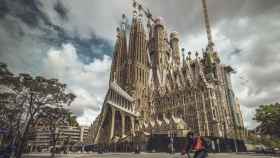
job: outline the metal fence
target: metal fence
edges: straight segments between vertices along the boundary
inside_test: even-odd
[[[139,143],[135,142],[126,142],[118,143],[106,144],[102,144],[86,145],[85,147],[85,151],[102,152],[133,152],[137,149],[148,152],[168,152],[169,150],[168,146],[170,141],[170,138],[166,135],[153,135],[147,140],[149,141]],[[246,149],[245,144],[243,140],[228,139],[215,137],[206,137],[209,142],[211,143],[210,145],[209,152],[246,152]],[[187,138],[183,137],[174,137],[173,140],[174,151],[177,152],[181,152],[185,145]]]

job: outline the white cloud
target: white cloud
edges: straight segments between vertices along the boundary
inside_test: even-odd
[[[109,80],[109,73],[111,62],[111,58],[105,55],[102,60],[96,59],[91,63],[86,65],[80,61],[77,55],[75,47],[71,44],[64,44],[61,49],[57,49],[51,48],[47,53],[47,57],[44,59],[43,64],[42,74],[48,77],[57,78],[68,85],[69,89],[77,96],[70,108],[78,117],[79,123],[83,125],[89,125],[94,119],[101,108],[105,93],[108,87],[107,81]]]
[[[84,38],[89,38],[92,32],[95,32],[99,36],[109,39],[114,40],[115,34],[115,29],[120,22],[123,13],[127,13],[132,14],[132,1],[130,0],[87,0],[80,1],[74,0],[69,0],[59,1],[69,10],[68,15],[70,18],[70,20],[66,22],[59,19],[57,14],[54,13],[53,5],[56,3],[54,1],[50,1],[40,0],[44,5],[43,9],[46,14],[50,17],[53,22],[61,26],[70,32],[74,34],[78,34],[79,37]]]
[[[85,107],[83,115],[84,116],[77,118],[77,122],[78,121],[80,125],[85,126],[89,126],[92,122],[93,124],[93,121],[99,113],[99,111],[94,111],[90,109],[86,109]]]

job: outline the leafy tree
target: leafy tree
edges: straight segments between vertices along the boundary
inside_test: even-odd
[[[53,157],[55,156],[56,148],[56,146],[58,143],[62,143],[62,140],[61,136],[62,134],[60,130],[65,126],[75,126],[75,127],[79,126],[79,125],[76,119],[76,116],[71,112],[62,107],[62,108],[47,106],[48,107],[44,107],[40,116],[40,120],[49,128],[51,134],[51,138],[50,145],[52,148],[51,152]],[[69,137],[64,140],[63,139],[62,149],[64,152],[65,154],[67,151],[67,147],[70,143],[70,137]]]
[[[71,136],[69,136],[63,140],[63,146],[62,147],[64,154],[67,154],[68,149],[72,148],[68,146],[72,145],[70,144],[71,142]]]
[[[261,137],[258,136],[254,133],[256,132],[249,132],[248,137],[247,135],[247,140],[248,140],[250,144],[256,145],[260,145],[261,144],[266,146],[267,147],[280,148],[280,139],[272,139],[268,137],[265,136]]]
[[[69,126],[71,126],[78,127],[79,125],[78,121],[77,123],[77,118],[72,112],[68,111],[66,115],[67,115],[66,119],[67,119],[68,124],[69,122]]]
[[[41,121],[44,122],[44,126],[45,125],[50,129],[51,139],[50,144],[52,148],[51,152],[53,158],[55,155],[56,149],[56,145],[59,140],[62,133],[60,132],[60,128],[69,124],[68,116],[69,112],[65,108],[61,107],[52,107],[46,106],[48,107],[44,107],[40,116]]]
[[[7,69],[7,65],[0,63],[0,84],[6,86],[11,92],[12,90],[13,97],[9,97],[4,106],[1,106],[1,126],[10,128],[9,130],[11,135],[15,138],[13,142],[17,145],[16,156],[18,158],[20,158],[25,147],[27,143],[28,138],[33,126],[37,123],[42,113],[45,113],[44,108],[50,106],[54,108],[62,108],[71,104],[75,97],[73,94],[68,92],[65,84],[60,83],[57,79],[47,79],[43,77],[38,76],[34,78],[28,74],[24,74],[14,75]],[[8,122],[5,123],[5,119],[9,120],[13,119],[14,126],[10,127]],[[7,91],[0,94],[3,98],[8,95]],[[14,113],[14,116],[8,116],[9,113]]]
[[[16,128],[13,128],[18,126],[18,122],[14,121],[18,118],[20,111],[20,109],[12,104],[11,104],[7,101],[11,99],[10,98],[14,97],[14,94],[12,93],[1,93],[0,96],[0,126],[4,131],[4,129],[8,130],[5,137],[4,136],[4,140],[2,140],[2,143],[7,144],[12,144],[14,140],[15,142],[14,136],[16,133]]]
[[[255,118],[254,119],[258,122],[261,124],[258,126],[257,127],[257,131],[264,135],[269,135],[276,138],[280,138],[280,104],[278,103],[274,103],[276,104],[262,105],[256,110]]]
[[[19,98],[17,96],[16,92],[14,91],[6,85],[3,81],[4,80],[9,81],[11,78],[10,82],[14,81],[12,80],[14,76],[7,68],[7,64],[0,63],[0,126],[2,129],[6,129],[8,130],[8,134],[4,137],[4,142],[2,143],[9,144],[15,143],[16,139],[15,134],[16,136],[18,129],[19,131],[20,123],[20,119],[22,108],[22,102],[19,102]]]

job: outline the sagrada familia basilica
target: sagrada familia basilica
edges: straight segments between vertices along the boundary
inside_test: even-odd
[[[184,136],[188,130],[203,136],[224,137],[234,137],[238,128],[243,128],[243,121],[240,106],[232,88],[230,75],[234,71],[232,67],[221,63],[219,53],[214,50],[214,44],[212,40],[211,32],[207,10],[206,1],[202,0],[204,17],[208,41],[207,47],[201,52],[185,52],[185,48],[180,48],[180,38],[177,32],[168,33],[164,19],[160,17],[154,18],[148,9],[145,9],[142,5],[135,1],[134,3],[135,11],[133,12],[132,23],[128,26],[125,15],[123,15],[123,23],[117,30],[117,37],[114,50],[109,85],[109,89],[106,95],[101,112],[92,125],[89,131],[88,142],[94,144],[118,142],[131,139],[131,136],[137,136],[141,135],[148,136],[154,134],[172,134],[178,136]]]

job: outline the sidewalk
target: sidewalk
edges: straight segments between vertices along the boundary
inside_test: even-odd
[[[181,158],[181,157],[180,153],[173,154],[163,153],[147,153],[143,152],[139,154],[129,153],[106,153],[102,154],[92,153],[79,153],[61,154],[56,154],[55,158]],[[276,158],[276,156],[267,155],[252,153],[211,153],[208,158]],[[30,154],[26,154],[22,157],[24,158],[48,158],[52,155],[49,153],[34,153]]]

